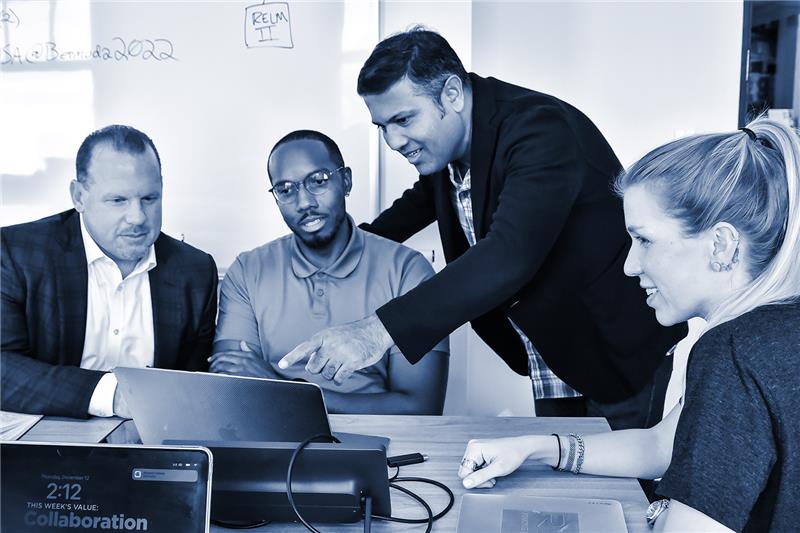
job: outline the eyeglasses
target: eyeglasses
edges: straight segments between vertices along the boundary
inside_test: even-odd
[[[269,190],[273,195],[278,203],[283,204],[291,203],[296,201],[301,185],[311,194],[316,196],[321,195],[328,191],[330,187],[330,180],[333,175],[347,168],[345,165],[334,170],[321,169],[309,174],[300,182],[284,181],[277,183]]]

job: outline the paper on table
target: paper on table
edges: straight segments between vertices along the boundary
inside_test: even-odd
[[[23,435],[34,425],[41,419],[43,415],[35,415],[4,411],[0,411],[0,441],[11,441],[19,439]]]

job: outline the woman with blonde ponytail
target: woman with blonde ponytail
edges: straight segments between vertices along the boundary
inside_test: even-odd
[[[661,480],[656,492],[666,499],[651,504],[647,520],[659,531],[796,531],[800,514],[800,137],[795,129],[760,117],[736,132],[700,135],[677,140],[653,150],[617,178],[614,185],[623,200],[626,224],[633,241],[624,267],[627,275],[637,277],[659,322],[666,327],[699,316],[706,324],[690,355],[684,383],[683,399],[659,424],[650,429],[617,431],[599,435],[540,435],[469,441],[459,473],[466,488],[492,487],[496,478],[510,474],[529,458],[563,471]]]

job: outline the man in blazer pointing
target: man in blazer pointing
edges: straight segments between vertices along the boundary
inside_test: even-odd
[[[365,366],[394,343],[412,363],[441,339],[466,322],[517,373],[531,376],[538,416],[606,416],[614,428],[643,427],[650,399],[652,378],[669,348],[685,335],[685,325],[662,329],[645,303],[636,281],[624,275],[623,264],[629,244],[620,201],[611,193],[610,182],[622,167],[596,126],[578,110],[557,98],[496,80],[467,73],[451,46],[438,33],[416,28],[379,42],[359,74],[358,89],[387,144],[407,158],[420,174],[419,180],[364,230],[401,242],[436,220],[448,265],[432,278],[362,320],[320,332],[283,359],[284,366],[308,358],[307,370],[341,382],[356,368]]]

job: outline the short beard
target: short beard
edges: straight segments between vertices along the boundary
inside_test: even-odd
[[[337,219],[333,220],[333,227],[331,231],[325,235],[313,234],[309,237],[304,237],[298,236],[305,245],[312,249],[318,250],[326,247],[332,243],[339,231],[343,223],[346,223],[345,211],[341,209],[340,215]]]

